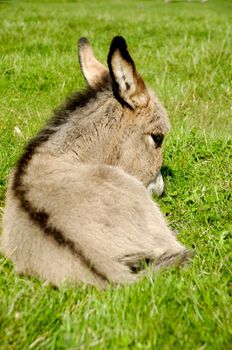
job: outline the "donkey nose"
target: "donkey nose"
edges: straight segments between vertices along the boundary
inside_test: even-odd
[[[148,185],[147,189],[150,193],[151,195],[153,194],[157,194],[155,195],[161,196],[163,194],[164,190],[164,183],[163,178],[160,171],[159,171],[156,176],[154,180],[151,181]]]

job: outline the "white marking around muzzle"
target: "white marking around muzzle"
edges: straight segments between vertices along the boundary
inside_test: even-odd
[[[163,178],[160,171],[159,171],[155,179],[148,184],[147,189],[151,195],[154,194],[161,196],[163,194],[164,190],[164,183]]]

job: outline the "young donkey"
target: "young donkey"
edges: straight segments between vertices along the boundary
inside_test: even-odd
[[[108,282],[113,283],[133,282],[145,274],[147,263],[156,271],[160,266],[170,265],[177,261],[181,263],[188,259],[188,251],[178,241],[167,225],[158,207],[150,198],[149,192],[155,192],[160,195],[163,190],[163,181],[160,172],[162,161],[162,140],[169,128],[166,112],[153,93],[149,90],[136,70],[134,63],[128,52],[125,40],[121,37],[115,37],[112,41],[108,57],[108,70],[95,58],[87,40],[83,37],[79,42],[79,59],[81,68],[88,85],[86,92],[74,94],[56,113],[53,118],[37,136],[28,143],[23,154],[11,176],[3,221],[2,248],[6,257],[10,257],[19,273],[34,275],[59,286],[63,281],[76,282],[83,282],[104,287]]]

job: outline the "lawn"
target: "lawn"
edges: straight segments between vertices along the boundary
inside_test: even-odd
[[[102,62],[106,62],[109,45],[113,36],[119,34],[125,37],[138,69],[149,85],[155,90],[167,109],[171,120],[172,129],[165,142],[165,152],[163,172],[166,184],[166,195],[157,200],[172,227],[179,232],[179,239],[186,245],[195,249],[196,254],[189,268],[181,269],[175,268],[147,278],[132,286],[110,287],[105,291],[83,286],[78,287],[64,286],[59,290],[35,279],[18,276],[14,271],[12,264],[0,256],[0,350],[53,349],[59,350],[90,349],[147,349],[222,350],[231,349],[232,339],[231,295],[232,289],[231,266],[232,231],[231,184],[232,144],[230,135],[232,130],[232,59],[232,2],[228,0],[210,0],[206,3],[181,1],[166,3],[162,1],[110,0],[83,1],[0,1],[0,99],[0,215],[3,210],[9,171],[19,157],[26,141],[37,132],[66,95],[84,86],[77,60],[76,44],[80,36],[88,36],[96,54]]]

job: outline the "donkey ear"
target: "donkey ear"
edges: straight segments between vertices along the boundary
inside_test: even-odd
[[[95,57],[88,41],[86,38],[80,38],[78,44],[79,63],[84,76],[89,86],[93,88],[97,86],[102,80],[107,73],[108,75],[108,69],[98,61]]]
[[[127,45],[125,39],[117,35],[112,41],[108,57],[108,64],[111,77],[113,82],[113,86],[114,92],[116,96],[122,104],[124,102],[133,108],[146,106],[149,100],[149,96],[144,82],[137,72],[135,65],[127,49]]]

